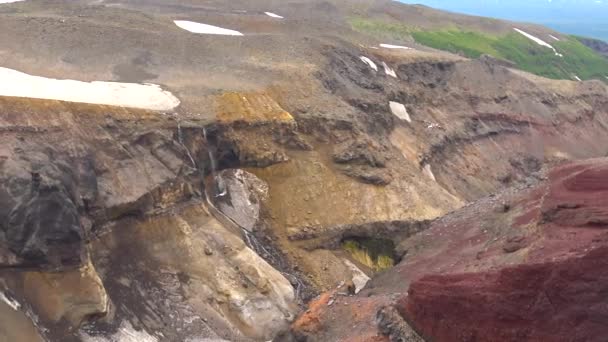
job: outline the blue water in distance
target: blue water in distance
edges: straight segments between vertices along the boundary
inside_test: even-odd
[[[425,5],[431,7],[461,13],[541,24],[563,33],[574,34],[601,39],[608,42],[608,0],[398,0],[404,3]]]

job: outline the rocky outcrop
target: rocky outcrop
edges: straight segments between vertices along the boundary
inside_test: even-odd
[[[267,185],[244,170],[213,170],[214,145],[218,140],[206,139],[206,126],[198,122],[180,122],[165,114],[118,108],[25,99],[1,98],[0,103],[2,152],[0,229],[0,276],[19,303],[33,312],[45,338],[56,340],[98,338],[133,329],[155,341],[161,336],[170,340],[205,337],[245,340],[269,339],[286,327],[298,311],[296,290],[290,281],[246,244],[240,230],[218,223],[207,209],[204,176],[219,173],[228,193],[219,207],[241,227],[251,229],[260,224],[262,201],[266,199]],[[218,136],[229,130],[232,126],[210,128]],[[250,129],[248,124],[242,124],[239,129]],[[229,142],[239,147],[239,140]]]
[[[600,341],[608,331],[605,323],[608,316],[607,301],[603,294],[608,290],[608,246],[595,248],[582,257],[568,258],[553,262],[507,267],[499,271],[467,274],[427,276],[411,284],[407,297],[398,304],[404,315],[416,330],[428,339],[435,341],[452,341],[456,339],[464,341]]]
[[[0,96],[0,290],[0,340],[107,341],[128,339],[151,342],[207,340],[273,340],[294,321],[292,338],[326,341],[420,340],[420,335],[436,334],[420,309],[408,314],[407,289],[426,276],[486,275],[490,279],[506,269],[558,263],[585,257],[590,244],[604,244],[605,207],[602,168],[580,163],[557,171],[550,182],[535,189],[548,167],[566,161],[608,154],[608,98],[604,83],[547,80],[511,69],[509,63],[485,57],[471,61],[418,46],[412,49],[379,48],[380,41],[354,31],[347,19],[367,13],[423,23],[422,11],[389,1],[356,0],[290,1],[288,5],[266,0],[186,3],[182,1],[115,1],[111,2],[58,2],[51,7],[28,1],[7,5],[0,15],[1,65],[49,77],[87,80],[115,78],[141,81],[150,78],[179,97],[182,104],[171,113]],[[170,22],[178,17],[231,27],[245,34],[241,37],[207,36],[181,30]],[[444,288],[428,279],[432,286],[417,299],[433,303]],[[313,298],[309,309],[296,320],[302,305]],[[500,293],[501,289],[484,283],[486,293]],[[283,19],[264,14],[261,9],[276,11]],[[506,33],[513,27],[497,21]]]
[[[598,39],[589,38],[581,37],[577,37],[578,40],[586,46],[603,55],[607,57],[608,57],[608,43]]]
[[[373,279],[363,292],[349,300],[347,307],[337,306],[324,307],[315,314],[320,322],[331,321],[324,328],[305,332],[294,326],[294,334],[305,334],[310,340],[345,339],[363,336],[395,336],[395,331],[378,324],[373,314],[387,307],[396,308],[409,327],[426,339],[435,341],[470,340],[480,341],[543,340],[562,341],[573,340],[600,340],[607,332],[604,319],[608,313],[603,295],[608,285],[605,258],[608,251],[608,236],[602,214],[606,209],[606,190],[601,184],[605,183],[608,161],[604,158],[566,164],[555,168],[547,174],[547,179],[536,186],[510,190],[481,200],[433,222],[429,228],[401,243],[397,248],[404,256],[399,265]],[[401,337],[408,341],[408,329],[396,329],[404,332]],[[347,325],[340,323],[335,317],[348,321]],[[366,307],[363,315],[357,308]]]

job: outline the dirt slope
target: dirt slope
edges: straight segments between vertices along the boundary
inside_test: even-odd
[[[493,58],[467,59],[415,45],[413,50],[378,48],[381,43],[405,44],[409,42],[378,40],[352,30],[347,19],[352,16],[391,17],[401,20],[474,20],[387,1],[125,1],[30,1],[0,5],[0,66],[50,78],[158,84],[181,100],[181,106],[165,112],[49,100],[0,96],[0,340],[97,341],[194,341],[204,339],[255,341],[306,336],[313,340],[382,338],[397,331],[409,335],[440,336],[416,303],[400,300],[413,280],[408,260],[419,248],[423,276],[435,267],[448,273],[487,272],[493,277],[491,253],[477,265],[471,258],[482,250],[481,242],[462,249],[463,237],[493,224],[509,222],[523,208],[528,191],[509,190],[543,181],[546,169],[565,161],[604,156],[608,153],[608,91],[605,83],[548,80],[515,70]],[[601,231],[603,215],[584,192],[576,212],[547,210],[560,222],[589,225],[576,246],[591,245],[587,232]],[[172,20],[190,20],[240,31],[244,36],[197,35],[177,27]],[[378,275],[378,254],[342,248],[351,241],[397,247],[381,256],[398,266]],[[511,232],[495,228],[500,264],[527,262],[522,253],[501,254]],[[444,288],[434,283],[433,289],[418,300],[432,302]],[[453,221],[475,223],[447,233],[441,226]],[[506,205],[492,197],[471,206],[470,202],[506,190]],[[397,322],[412,309],[412,327]],[[507,211],[476,220],[492,207]],[[488,293],[506,291],[485,283]],[[424,253],[446,253],[437,261]],[[289,325],[300,315],[292,333]],[[337,295],[359,292],[357,297]],[[285,18],[270,17],[266,10]]]

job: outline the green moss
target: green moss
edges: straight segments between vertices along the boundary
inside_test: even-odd
[[[390,268],[394,266],[394,260],[393,255],[394,249],[394,245],[391,241],[379,239],[351,239],[343,241],[343,249],[347,251],[353,259],[375,271],[381,271]]]

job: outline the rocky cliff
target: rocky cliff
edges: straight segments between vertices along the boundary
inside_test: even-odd
[[[600,158],[608,154],[608,87],[600,81],[549,80],[515,69],[513,64],[488,57],[467,59],[407,41],[382,41],[351,29],[349,17],[365,15],[375,19],[416,16],[418,8],[381,1],[296,1],[288,5],[277,1],[145,1],[77,1],[46,6],[30,0],[0,7],[0,45],[0,67],[18,69],[46,80],[20,76],[24,96],[0,96],[0,341],[257,341],[297,339],[314,341],[453,340],[455,329],[463,340],[592,340],[605,332],[602,323],[606,277],[602,270],[605,240],[605,160]],[[154,100],[175,95],[176,107],[160,112],[139,104],[143,93],[122,92],[134,88],[155,91]],[[105,94],[78,94],[79,103],[43,86],[90,89],[111,83]],[[191,33],[172,22],[190,20]],[[126,97],[134,107],[111,105]],[[206,35],[204,23],[220,25]],[[556,312],[556,319],[540,315],[547,309]]]

